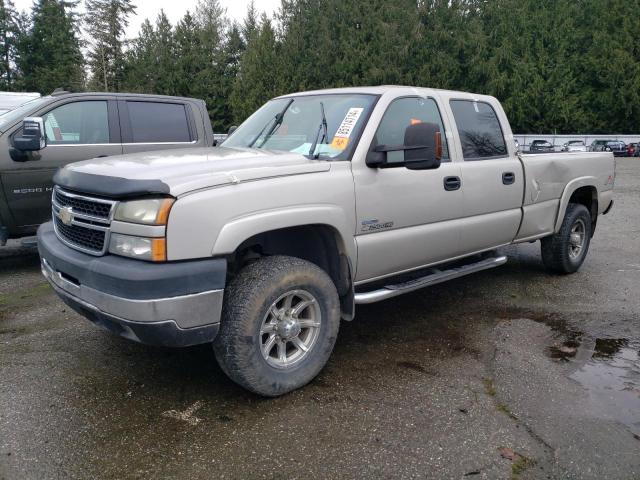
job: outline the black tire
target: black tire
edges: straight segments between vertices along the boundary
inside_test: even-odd
[[[283,256],[272,256],[262,258],[242,269],[226,288],[220,330],[213,344],[215,355],[223,371],[235,382],[254,393],[270,397],[278,396],[304,386],[318,374],[327,362],[333,349],[339,329],[340,317],[339,300],[336,288],[330,277],[316,265],[298,258]],[[320,319],[320,325],[314,335],[315,341],[294,365],[277,368],[267,362],[277,362],[278,358],[267,360],[263,355],[264,334],[260,334],[263,323],[270,315],[272,305],[282,296],[292,291],[303,291],[315,298],[314,310]],[[304,330],[300,335],[309,334]]]
[[[567,274],[576,272],[580,268],[586,257],[589,248],[592,230],[592,220],[590,212],[583,204],[569,203],[559,232],[552,235],[541,240],[541,250],[543,263],[548,270],[554,273]],[[572,230],[580,223],[584,229],[584,239],[579,254],[572,253],[576,247],[571,241]]]

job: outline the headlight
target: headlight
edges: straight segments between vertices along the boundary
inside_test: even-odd
[[[112,233],[110,239],[109,248],[109,252],[114,254],[143,260],[160,262],[161,261],[166,261],[166,240],[164,237],[156,238],[150,238],[133,236],[116,233]]]
[[[158,198],[154,199],[148,199],[119,202],[114,218],[116,220],[133,223],[151,225],[166,225],[171,207],[175,200],[170,198]]]

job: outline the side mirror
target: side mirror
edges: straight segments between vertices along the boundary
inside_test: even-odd
[[[417,123],[407,127],[405,131],[404,141],[404,145],[376,145],[371,149],[366,158],[366,165],[372,168],[380,168],[403,167],[413,170],[422,170],[439,168],[442,156],[442,143],[440,130],[438,124],[426,123]],[[387,160],[387,152],[403,151],[404,155],[404,161],[395,161],[391,162]]]
[[[36,151],[44,149],[46,146],[46,139],[44,127],[44,120],[40,117],[26,117],[23,121],[22,132],[20,136],[15,136],[13,139],[13,146],[18,150],[23,152],[30,151]]]
[[[407,127],[405,131],[404,144],[404,156],[406,169],[414,170],[422,170],[439,168],[442,156],[442,141],[439,125],[431,123],[417,123]]]
[[[234,125],[229,128],[228,133],[227,135],[229,136],[233,134],[238,127],[237,125]]]

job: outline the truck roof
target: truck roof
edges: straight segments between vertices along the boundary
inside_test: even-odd
[[[128,98],[134,97],[135,98],[162,98],[186,101],[184,100],[199,101],[203,101],[199,99],[191,97],[184,97],[155,94],[127,93],[105,92],[59,92],[42,98],[53,98],[80,97],[103,96],[107,95],[110,96]]]
[[[307,95],[330,94],[350,93],[357,94],[367,94],[382,95],[389,92],[413,94],[414,95],[428,95],[436,92],[447,97],[452,98],[483,100],[496,99],[492,96],[459,91],[436,89],[432,88],[395,85],[382,85],[380,86],[373,86],[351,87],[325,89],[293,93],[281,96],[276,98],[282,98]]]

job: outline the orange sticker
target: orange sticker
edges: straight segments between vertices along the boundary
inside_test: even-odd
[[[344,137],[337,137],[337,136],[333,138],[331,145],[331,146],[336,149],[343,150],[347,147],[349,139]]]

